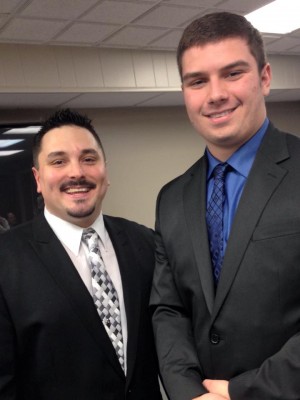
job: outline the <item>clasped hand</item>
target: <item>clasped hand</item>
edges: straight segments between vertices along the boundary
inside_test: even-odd
[[[228,389],[229,382],[225,380],[215,380],[205,379],[202,383],[204,387],[208,390],[209,393],[207,393],[198,397],[193,399],[194,400],[230,400]]]

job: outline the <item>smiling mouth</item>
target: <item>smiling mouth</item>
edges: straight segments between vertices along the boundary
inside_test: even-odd
[[[62,184],[60,188],[61,192],[64,192],[68,194],[79,194],[86,193],[93,189],[95,189],[96,185],[83,179],[82,180],[65,182],[66,183]]]
[[[221,118],[230,114],[236,109],[234,108],[232,108],[232,109],[217,113],[209,114],[207,114],[207,117],[212,119],[216,119]]]
[[[89,188],[83,187],[85,188],[68,188],[64,191],[69,194],[83,193],[87,193],[89,190],[90,192],[90,188]]]

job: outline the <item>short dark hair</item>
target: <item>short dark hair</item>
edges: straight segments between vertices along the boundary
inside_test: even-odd
[[[99,137],[92,124],[90,119],[86,116],[78,113],[78,112],[68,109],[62,109],[57,111],[44,121],[41,128],[38,132],[33,139],[32,153],[34,166],[38,168],[38,156],[41,150],[42,140],[46,133],[53,129],[65,126],[76,126],[84,128],[88,130],[92,134],[103,153],[105,159],[105,154],[103,146]]]
[[[262,36],[258,30],[243,16],[227,12],[216,12],[214,13],[207,14],[190,23],[185,29],[179,43],[177,50],[177,62],[181,79],[182,79],[182,61],[183,53],[189,48],[197,46],[202,46],[208,43],[217,42],[224,39],[237,37],[244,39],[249,47],[251,53],[256,61],[260,72],[267,63]]]

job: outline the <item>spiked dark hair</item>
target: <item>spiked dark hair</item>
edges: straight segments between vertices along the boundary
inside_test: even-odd
[[[34,137],[33,142],[32,153],[34,166],[38,168],[38,156],[41,150],[42,140],[46,133],[53,129],[65,126],[76,126],[84,128],[88,130],[92,134],[102,151],[105,158],[105,153],[100,139],[92,124],[90,119],[87,117],[69,109],[62,109],[57,111],[44,121],[41,128],[38,133]]]

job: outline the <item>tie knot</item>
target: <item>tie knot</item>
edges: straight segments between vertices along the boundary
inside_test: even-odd
[[[98,235],[96,231],[92,228],[88,228],[83,230],[82,237],[83,242],[87,245],[90,250],[92,246],[93,247],[94,247],[93,243],[98,239]]]
[[[228,170],[229,165],[226,163],[219,163],[214,169],[213,174],[215,179],[220,180],[224,180],[224,178]]]

